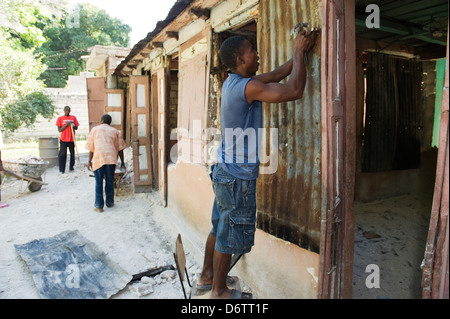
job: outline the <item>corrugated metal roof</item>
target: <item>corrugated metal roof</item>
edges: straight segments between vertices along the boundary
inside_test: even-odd
[[[356,12],[356,32],[357,36],[378,41],[384,41],[390,43],[399,43],[414,47],[421,47],[434,44],[445,46],[447,41],[448,15],[448,0],[407,0],[409,1],[387,0],[378,1],[370,0],[355,0]],[[366,12],[366,7],[371,4],[375,4],[379,7],[380,13],[380,28],[367,28],[365,23],[368,16],[372,11]]]

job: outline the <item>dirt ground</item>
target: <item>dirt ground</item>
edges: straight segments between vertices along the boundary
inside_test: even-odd
[[[43,178],[48,185],[44,185],[41,190],[32,193],[27,188],[26,183],[12,178],[4,184],[2,191],[2,201],[8,203],[9,207],[0,209],[0,299],[40,298],[29,269],[14,249],[14,245],[26,243],[36,239],[51,237],[68,230],[77,230],[88,240],[94,243],[114,262],[131,275],[140,273],[149,269],[170,265],[175,266],[173,255],[177,234],[161,222],[161,211],[157,209],[159,201],[156,193],[136,194],[132,191],[131,176],[126,177],[115,199],[115,206],[100,213],[94,212],[94,178],[89,176],[94,174],[83,167],[87,160],[87,154],[80,154],[81,164],[76,163],[74,172],[59,173],[57,167],[48,168]],[[159,299],[164,298],[184,298],[177,273],[170,270],[155,277],[127,285],[122,291],[111,297],[120,299],[137,298]],[[186,251],[188,272],[192,275],[201,272],[199,267]]]
[[[431,198],[417,195],[405,195],[367,203],[355,203],[354,209],[355,213],[355,231],[353,287],[353,299],[414,299],[421,298],[421,281],[422,273],[421,264],[424,256],[431,211]],[[374,273],[373,267],[366,270],[367,265],[377,265],[380,274],[379,287],[367,288],[366,279]],[[369,287],[371,283],[372,277],[369,277]]]
[[[46,183],[41,190],[33,193],[28,190],[26,183],[15,179],[9,179],[2,188],[2,201],[8,203],[9,207],[0,209],[0,299],[40,298],[29,269],[14,249],[14,244],[23,244],[36,239],[51,237],[68,230],[77,230],[86,238],[97,245],[113,261],[131,275],[153,268],[174,264],[173,255],[177,233],[167,225],[157,193],[135,194],[132,189],[131,175],[126,176],[117,196],[115,206],[100,213],[94,212],[94,179],[84,166],[87,161],[87,153],[80,153],[81,163],[76,162],[75,171],[60,175],[56,166],[48,168],[43,178]],[[406,195],[369,203],[355,203],[355,233],[353,287],[353,299],[403,299],[420,298],[421,263],[423,259],[431,209],[431,200],[412,195]],[[156,299],[165,298],[184,298],[177,274],[172,270],[148,280],[130,284],[111,298],[123,299],[140,298]],[[380,275],[380,288],[367,288],[366,281],[371,272],[365,268],[369,265],[377,265]],[[200,272],[201,267],[186,250],[188,271],[193,276]]]

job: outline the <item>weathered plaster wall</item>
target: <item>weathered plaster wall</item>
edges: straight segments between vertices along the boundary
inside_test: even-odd
[[[242,257],[234,269],[242,280],[251,287],[258,298],[283,299],[291,298],[298,299],[312,299],[317,298],[317,293],[319,262],[319,255],[277,238],[257,229],[255,240],[255,245],[250,253]],[[186,245],[188,251],[193,244],[198,252],[193,254],[200,264],[202,260],[202,253],[207,236],[211,228],[211,211],[214,199],[212,186],[205,167],[200,165],[181,161],[176,164],[169,165],[168,174],[168,207],[182,223],[189,223],[189,228],[193,228],[196,236],[200,239],[200,243],[196,242]],[[182,234],[184,242],[190,238]]]

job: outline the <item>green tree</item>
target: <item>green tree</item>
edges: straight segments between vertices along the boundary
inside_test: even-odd
[[[46,67],[35,57],[30,49],[16,49],[13,47],[20,47],[17,39],[8,39],[7,33],[0,29],[0,129],[8,135],[24,125],[28,127],[32,126],[40,115],[48,119],[52,118],[54,113],[54,106],[51,100],[43,93],[44,85],[43,81],[37,79]]]
[[[8,135],[21,127],[33,127],[34,124],[39,115],[50,120],[54,116],[55,108],[51,99],[42,91],[34,91],[20,98],[13,103],[8,104],[4,107],[0,109],[0,116],[2,120],[0,126],[3,132]]]
[[[42,90],[44,87],[44,83],[37,79],[44,70],[45,66],[34,56],[31,50],[27,50],[23,48],[17,49],[17,47],[20,47],[17,40],[13,39],[8,39],[7,33],[0,29],[0,108],[12,103],[16,100],[34,91]]]
[[[33,125],[39,115],[49,119],[54,115],[54,106],[52,102],[43,92],[44,87],[65,87],[68,75],[74,75],[83,70],[81,56],[87,54],[90,47],[98,44],[112,46],[128,46],[131,28],[118,19],[110,17],[105,11],[88,4],[82,4],[77,6],[74,11],[69,11],[66,0],[0,0],[0,129],[7,134],[13,132],[23,125],[29,127]]]
[[[89,53],[89,49],[95,45],[101,45],[127,47],[130,41],[129,34],[132,28],[120,20],[107,15],[106,11],[87,3],[77,5],[73,11],[69,12],[65,12],[61,20],[54,21],[43,28],[43,36],[47,39],[37,51],[43,57],[43,61],[48,67],[41,76],[47,87],[65,87],[67,81],[68,75],[73,75],[83,71],[83,62],[80,57]]]
[[[38,79],[45,68],[40,59],[33,54],[34,47],[41,45],[45,40],[42,33],[37,24],[43,21],[56,17],[58,4],[56,0],[39,1],[25,0],[0,0],[0,129],[6,133],[11,133],[22,125],[31,126],[39,114],[46,118],[51,118],[55,109],[52,103],[43,93],[44,85],[43,81]]]
[[[30,49],[41,45],[45,40],[42,29],[42,24],[51,19],[57,19],[61,18],[65,4],[62,0],[48,0],[44,1],[28,0],[0,0],[0,27],[4,32],[8,33],[11,40],[18,40],[10,42],[17,49]]]

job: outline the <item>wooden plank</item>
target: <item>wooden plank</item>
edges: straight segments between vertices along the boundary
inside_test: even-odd
[[[331,2],[323,1],[322,48],[322,103],[322,194],[323,208],[321,222],[320,268],[319,285],[319,298],[351,298],[352,290],[353,233],[354,225],[352,204],[353,206],[355,152],[354,140],[355,136],[355,112],[354,108],[356,96],[355,87],[346,83],[356,83],[355,39],[354,18],[349,13],[354,6],[354,0],[341,0]]]
[[[449,265],[448,242],[449,222],[448,218],[449,206],[449,79],[448,71],[449,55],[448,47],[449,35],[447,41],[447,63],[443,96],[440,127],[438,157],[437,162],[435,188],[430,223],[425,253],[422,280],[422,298],[426,299],[433,298],[448,298],[449,294],[448,290],[449,282]]]
[[[150,150],[151,146],[150,121],[150,91],[149,76],[132,76],[130,79],[130,93],[131,115],[131,143],[133,147],[134,182],[136,186],[152,186],[153,182],[153,176],[152,159]]]
[[[88,103],[89,125],[89,131],[94,127],[100,123],[101,116],[105,113],[105,104],[106,106],[105,100],[106,96],[105,95],[105,87],[106,85],[105,78],[86,78],[87,90]]]

